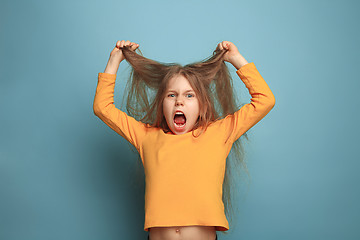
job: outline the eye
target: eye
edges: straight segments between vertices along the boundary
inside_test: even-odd
[[[188,97],[190,95],[190,97],[194,97],[194,95],[193,94],[187,94]]]
[[[170,97],[175,94],[169,94],[168,97]]]

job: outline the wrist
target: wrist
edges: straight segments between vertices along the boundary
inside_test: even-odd
[[[110,56],[108,62],[109,65],[119,65],[121,63],[122,59],[116,56],[117,57],[113,56]]]
[[[230,62],[237,70],[241,68],[243,66],[247,64],[248,64],[248,63],[244,57],[239,53],[239,54],[234,56],[230,61]]]
[[[109,59],[106,67],[104,71],[104,73],[116,74],[118,70],[119,66],[119,64],[122,62],[120,61],[122,60],[113,58],[109,57],[111,58]]]

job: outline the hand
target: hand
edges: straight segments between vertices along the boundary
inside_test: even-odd
[[[228,50],[224,55],[224,61],[226,61],[232,64],[235,68],[239,69],[240,68],[244,65],[248,63],[245,59],[239,52],[237,48],[232,42],[226,41],[221,41],[223,42],[219,43],[216,49],[216,50],[220,49],[221,50],[226,49],[224,50]]]
[[[120,47],[126,46],[130,45],[131,47],[130,49],[134,51],[139,47],[139,46],[140,45],[133,42],[128,41],[130,40],[124,41],[126,40],[117,41],[117,42],[115,47],[110,54],[110,58],[113,59],[115,59],[120,62],[124,60],[125,58]]]
[[[232,42],[226,41],[221,41],[223,42],[219,43],[216,49],[219,50],[217,49],[224,50],[222,49],[228,50],[224,55],[224,61],[226,61],[230,63],[232,63],[231,61],[239,55],[241,55],[240,54],[237,48]]]

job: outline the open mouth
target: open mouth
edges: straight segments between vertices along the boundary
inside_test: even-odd
[[[177,111],[174,116],[174,122],[175,126],[180,127],[184,127],[186,123],[186,119],[185,114],[179,111]]]

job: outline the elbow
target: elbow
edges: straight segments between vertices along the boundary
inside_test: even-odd
[[[272,109],[275,105],[276,101],[274,95],[271,101]]]
[[[268,97],[266,105],[266,111],[268,112],[273,109],[273,108],[275,105],[275,97],[272,95]]]
[[[269,107],[270,105],[272,109],[274,107],[276,102],[274,94],[271,92],[272,93],[268,95],[268,99]]]
[[[97,117],[98,113],[98,109],[99,111],[98,105],[96,99],[96,98],[95,96],[93,103],[93,111],[94,115],[96,115]]]
[[[99,116],[100,114],[100,108],[96,105],[94,103],[93,107],[93,111],[94,115]]]
[[[98,116],[98,112],[94,109],[93,108],[93,112],[95,116]]]
[[[115,105],[112,104],[108,105],[101,104],[94,102],[93,107],[93,111],[95,115],[101,118],[102,117],[108,112],[110,107]]]
[[[268,103],[269,107],[271,107],[271,109],[274,107],[276,102],[275,97],[271,90],[269,90],[269,91],[266,95],[266,96]]]
[[[269,111],[273,109],[275,105],[275,101],[276,103],[275,98],[276,97],[272,97],[269,101]]]
[[[99,117],[102,114],[103,110],[103,106],[99,100],[97,99],[95,99],[93,103],[93,112],[95,115]]]
[[[104,117],[104,112],[99,110],[100,109],[94,108],[93,111],[94,115],[101,119],[105,118]]]
[[[93,107],[93,111],[94,115],[95,115],[101,119],[103,119],[106,114],[107,109],[102,107],[97,106],[99,105],[94,105]]]

